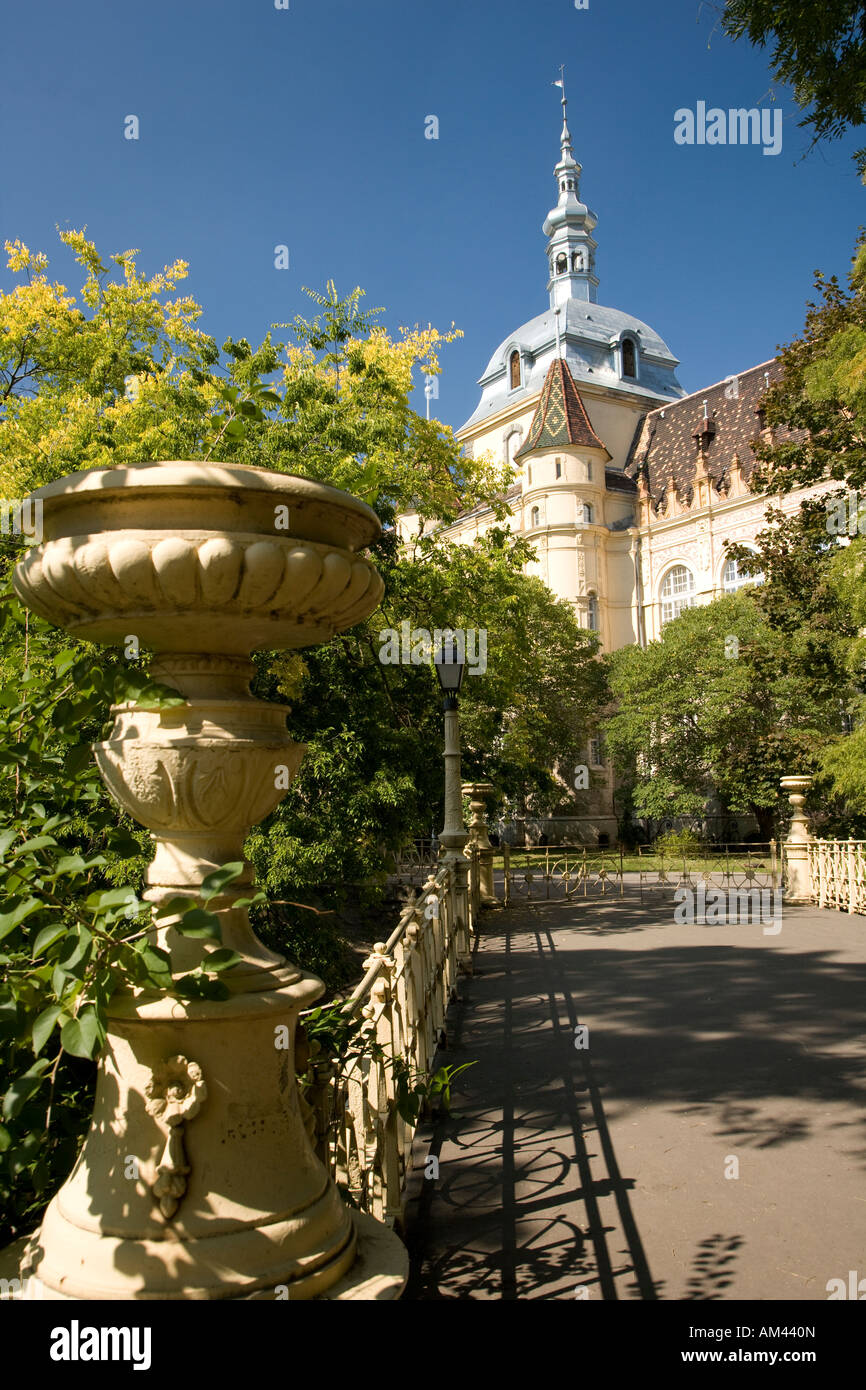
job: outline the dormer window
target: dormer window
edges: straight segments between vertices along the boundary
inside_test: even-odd
[[[621,345],[622,363],[622,376],[625,378],[636,379],[637,375],[637,360],[636,347],[633,339],[629,338],[624,338]]]
[[[509,361],[510,381],[510,389],[514,390],[521,386],[521,363],[519,351],[515,350],[511,353]]]
[[[567,257],[563,252],[556,257],[556,268],[557,274],[562,274],[567,273],[568,267],[568,261]]]

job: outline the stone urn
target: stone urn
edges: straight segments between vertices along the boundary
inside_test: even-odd
[[[485,816],[485,799],[494,792],[493,784],[482,782],[463,783],[462,793],[469,798],[470,809],[469,832],[469,844],[474,846],[478,851],[479,861],[480,898],[483,905],[490,906],[496,904],[493,870],[494,850],[488,835]]]
[[[785,865],[785,880],[784,899],[787,904],[808,904],[811,899],[808,854],[808,845],[810,838],[808,821],[803,809],[806,796],[812,784],[812,777],[804,775],[791,775],[780,779],[780,786],[787,795],[793,810],[793,815],[787,838],[782,847]]]
[[[251,696],[252,651],[321,644],[375,610],[384,590],[379,574],[361,551],[379,535],[379,521],[368,506],[336,489],[257,467],[170,462],[80,472],[41,488],[45,539],[18,565],[13,581],[20,600],[44,619],[94,642],[129,647],[131,638],[155,653],[151,674],[185,696],[185,703],[158,712],[127,703],[113,707],[114,727],[94,753],[112,798],[150,830],[156,846],[144,896],[157,905],[177,896],[194,898],[205,874],[243,858],[244,837],[283,798],[305,751],[287,735],[285,707]],[[325,990],[320,980],[262,946],[239,900],[250,895],[250,866],[208,906],[220,916],[223,942],[242,958],[224,977],[232,993],[227,1001],[188,1001],[141,991],[116,994],[111,1001],[108,1038],[99,1065],[93,1122],[74,1171],[52,1202],[21,1266],[32,1297],[55,1299],[396,1298],[405,1284],[408,1258],[398,1237],[370,1217],[349,1212],[309,1142],[295,1078],[296,1020]],[[175,931],[169,916],[154,934],[180,972],[201,961],[203,945]]]

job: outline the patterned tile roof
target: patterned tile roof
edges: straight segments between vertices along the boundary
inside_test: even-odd
[[[774,359],[680,400],[648,412],[638,425],[624,472],[635,479],[644,475],[652,502],[656,508],[669,493],[677,493],[687,504],[691,502],[697,465],[703,445],[703,463],[707,474],[719,490],[724,490],[725,481],[735,462],[739,462],[742,477],[747,484],[756,465],[751,443],[761,431],[760,403],[768,384],[776,381],[781,373],[780,363]],[[788,437],[790,432],[778,429],[776,438]],[[706,402],[707,428],[704,419],[704,402]]]
[[[579,447],[601,449],[610,458],[606,448],[594,431],[567,364],[563,359],[558,358],[550,365],[526,440],[514,457],[518,459],[538,449],[560,446],[575,445]]]

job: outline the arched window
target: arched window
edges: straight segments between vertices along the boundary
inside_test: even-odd
[[[596,632],[599,631],[599,613],[598,600],[595,592],[590,592],[589,597],[587,623],[589,629]]]
[[[582,505],[582,519],[585,524],[593,524],[593,509],[592,504],[585,502]]]
[[[729,558],[725,565],[723,573],[723,588],[726,593],[734,592],[745,585],[761,583],[764,577],[763,573],[753,574],[746,574],[740,569],[738,561],[733,558]]]
[[[521,364],[519,351],[515,350],[511,353],[509,361],[510,365],[510,388],[515,389],[521,386]]]
[[[513,465],[516,463],[515,456],[520,447],[522,439],[522,432],[520,427],[514,427],[507,435],[504,440],[504,452],[506,461]]]
[[[635,379],[637,375],[636,356],[635,342],[630,338],[623,338],[621,347],[622,355],[622,376]]]
[[[665,576],[661,589],[662,625],[677,617],[686,608],[694,606],[695,600],[695,590],[694,577],[690,570],[683,565],[673,566]]]
[[[538,506],[534,506],[531,511],[530,523],[532,528],[540,527],[540,510]]]
[[[583,250],[579,249],[572,252],[572,270],[581,272],[585,270],[585,262]]]
[[[558,274],[566,273],[568,269],[568,261],[567,257],[563,252],[556,257],[556,269]]]

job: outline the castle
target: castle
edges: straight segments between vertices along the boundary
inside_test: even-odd
[[[545,220],[549,307],[498,345],[480,379],[481,400],[457,435],[467,454],[488,452],[513,464],[516,476],[508,495],[511,529],[531,541],[538,559],[531,567],[557,596],[573,604],[581,626],[597,631],[603,652],[657,638],[664,624],[684,609],[751,582],[725,554],[725,540],[749,545],[763,526],[767,499],[749,489],[754,460],[751,442],[766,429],[761,398],[780,370],[775,359],[687,396],[676,378],[677,360],[661,337],[639,318],[597,302],[595,215],[580,199],[580,166],[574,157],[563,91],[563,125],[555,173],[559,199]],[[617,838],[613,774],[598,736],[582,752],[593,772],[593,788],[563,797],[562,814],[535,822],[535,835],[604,844]],[[462,515],[441,534],[466,545],[496,523],[492,510],[482,507]],[[773,501],[787,512],[799,509],[800,492]]]

